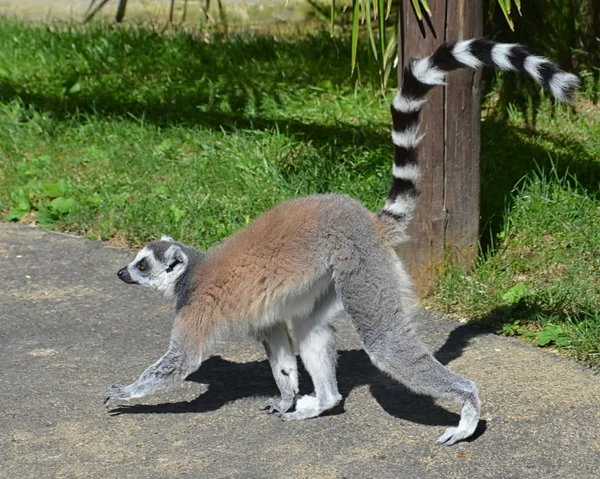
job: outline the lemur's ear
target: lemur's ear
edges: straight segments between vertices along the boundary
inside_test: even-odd
[[[173,271],[182,267],[185,268],[188,263],[188,257],[178,245],[171,245],[165,253],[165,263],[167,267],[165,272],[169,273]]]
[[[166,235],[162,235],[160,239],[161,241],[174,242],[175,240],[171,237]]]

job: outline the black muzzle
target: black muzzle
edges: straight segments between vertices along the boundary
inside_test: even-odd
[[[135,281],[132,278],[126,266],[118,271],[117,274],[118,278],[125,282],[125,283],[132,284],[140,284]]]

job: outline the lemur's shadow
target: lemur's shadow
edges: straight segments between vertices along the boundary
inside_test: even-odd
[[[278,394],[268,360],[238,363],[227,360],[219,356],[212,356],[202,364],[201,368],[187,378],[187,380],[208,385],[208,390],[193,400],[153,405],[142,405],[120,406],[111,411],[112,415],[127,414],[148,414],[199,413],[218,410],[230,402],[249,397],[270,397]],[[385,411],[397,418],[427,425],[445,426],[457,424],[461,417],[435,404],[432,398],[415,394],[382,373],[372,365],[366,353],[362,350],[341,350],[339,354],[337,375],[340,392],[345,399],[355,387],[368,385],[373,396]],[[450,335],[445,345],[441,347],[436,355],[441,362],[446,363],[459,356],[471,337],[482,331],[468,326],[459,326]],[[305,394],[312,392],[312,384],[309,376],[298,359],[301,374],[300,393]],[[328,414],[334,415],[344,413],[344,402]],[[475,437],[481,435],[485,429],[485,421],[481,421]],[[263,402],[257,402],[256,407],[260,407]]]

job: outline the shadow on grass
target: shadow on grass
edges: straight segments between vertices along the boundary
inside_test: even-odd
[[[321,146],[335,143],[356,144],[366,147],[390,143],[387,135],[365,127],[357,128],[350,123],[333,126],[285,117],[290,114],[290,106],[282,106],[290,97],[299,102],[324,92],[331,98],[336,98],[336,88],[348,89],[354,82],[350,80],[349,41],[330,38],[326,33],[280,41],[267,36],[218,38],[210,42],[200,41],[193,35],[181,31],[169,39],[152,32],[134,29],[110,30],[75,30],[67,32],[55,32],[52,39],[58,43],[73,42],[73,46],[96,41],[95,36],[106,36],[109,47],[99,54],[78,53],[86,60],[85,72],[68,49],[60,53],[52,52],[46,62],[49,66],[47,70],[41,69],[26,83],[20,78],[3,77],[0,83],[0,100],[6,102],[17,100],[27,107],[50,113],[58,120],[68,120],[83,114],[99,117],[132,117],[160,127],[175,125],[197,126],[217,130],[249,129],[254,130],[279,130]],[[128,55],[121,54],[120,49],[133,49]],[[368,55],[362,48],[358,55]],[[78,89],[69,93],[75,84]]]
[[[565,136],[549,134],[542,129],[538,130],[517,127],[503,120],[491,117],[482,122],[481,193],[481,220],[480,225],[482,250],[486,250],[498,233],[502,231],[504,224],[504,213],[512,204],[512,193],[524,177],[533,172],[541,170],[549,174],[554,168],[557,176],[562,178],[568,173],[577,177],[577,184],[588,191],[591,195],[598,194],[600,181],[600,162],[588,152],[582,143]]]

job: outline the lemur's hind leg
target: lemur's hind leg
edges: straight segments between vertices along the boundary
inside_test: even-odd
[[[316,417],[339,404],[342,398],[338,390],[336,375],[336,363],[337,355],[334,332],[330,323],[339,312],[341,306],[332,288],[329,294],[325,297],[318,301],[316,308],[310,317],[293,319],[294,330],[301,358],[306,369],[310,375],[315,389],[315,395],[305,395],[299,398],[294,411],[280,416],[285,420],[298,420]]]
[[[261,330],[257,335],[257,339],[262,342],[271,366],[274,378],[280,391],[281,396],[271,398],[267,401],[263,409],[270,413],[278,412],[283,413],[287,412],[294,404],[298,391],[298,373],[296,357],[293,348],[286,323],[282,322],[265,330]]]
[[[105,396],[104,405],[109,405],[118,401],[126,401],[147,396],[163,390],[171,388],[179,384],[199,367],[201,362],[201,352],[193,347],[187,347],[177,340],[172,339],[170,347],[166,354],[154,364],[145,370],[135,383],[125,386],[112,385]]]
[[[437,441],[449,445],[469,437],[474,433],[479,421],[480,403],[477,389],[474,383],[451,371],[436,360],[411,330],[410,321],[412,296],[409,291],[409,285],[401,266],[384,252],[374,246],[363,256],[370,256],[367,261],[348,261],[336,271],[336,286],[343,304],[363,342],[364,348],[374,365],[417,393],[429,395],[435,398],[450,398],[461,405],[461,418],[457,427],[449,427]]]
[[[364,347],[374,365],[415,392],[432,396],[436,398],[444,398],[453,399],[462,406],[460,420],[457,427],[450,427],[438,438],[438,443],[450,445],[469,437],[474,433],[478,424],[480,411],[480,402],[476,385],[471,381],[451,371],[436,360],[416,337],[400,339],[394,337],[393,329],[387,334],[382,334],[378,340]]]

